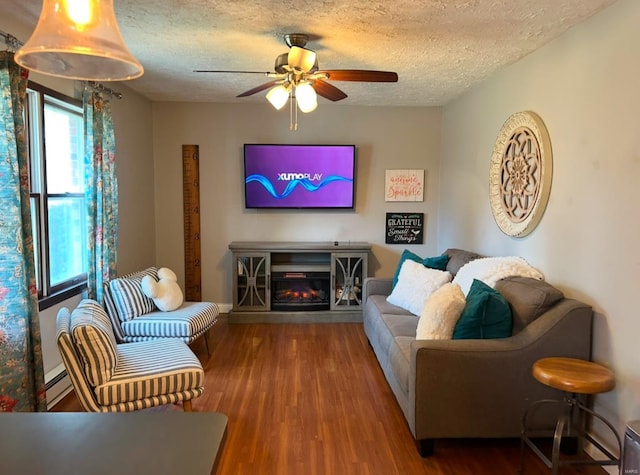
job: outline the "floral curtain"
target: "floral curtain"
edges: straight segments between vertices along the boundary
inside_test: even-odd
[[[0,55],[0,412],[23,411],[46,411],[46,401],[35,273],[28,176],[28,160],[23,113],[28,73],[14,62],[12,52],[2,51]]]
[[[86,89],[83,96],[84,109],[85,139],[85,196],[88,208],[88,297],[103,303],[103,283],[116,276],[118,199],[115,158],[115,139],[110,102],[97,92]]]

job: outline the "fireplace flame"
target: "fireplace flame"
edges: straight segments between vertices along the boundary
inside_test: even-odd
[[[282,302],[285,301],[292,302],[309,302],[317,300],[322,298],[319,291],[311,288],[297,289],[293,289],[292,288],[280,290],[277,294],[277,299]]]

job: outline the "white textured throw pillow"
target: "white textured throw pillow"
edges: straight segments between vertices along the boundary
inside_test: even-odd
[[[451,281],[452,276],[449,272],[428,268],[421,264],[407,259],[402,265],[399,275],[398,281],[391,294],[387,297],[387,301],[392,304],[400,307],[418,316],[422,313],[427,298],[436,290],[446,283]]]
[[[470,261],[459,269],[453,281],[460,286],[465,296],[467,295],[469,291],[474,279],[480,280],[493,289],[497,281],[504,278],[517,276],[522,277],[531,277],[542,281],[544,277],[542,273],[528,264],[526,260],[520,257],[508,257],[494,257],[480,258]]]
[[[427,300],[419,320],[416,333],[416,339],[421,340],[448,340],[452,338],[456,323],[465,307],[466,301],[465,297],[459,285],[452,283],[447,283],[435,291]]]

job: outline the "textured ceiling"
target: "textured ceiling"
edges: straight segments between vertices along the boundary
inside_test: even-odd
[[[154,101],[240,102],[264,101],[264,92],[241,100],[234,96],[269,80],[257,74],[214,74],[194,73],[193,69],[272,71],[276,56],[289,50],[282,39],[285,33],[308,33],[312,38],[307,47],[317,52],[321,69],[371,69],[397,71],[399,83],[368,83],[332,82],[350,96],[339,104],[362,105],[442,105],[504,66],[514,62],[615,1],[611,0],[317,0],[247,0],[225,1],[199,0],[114,0],[115,9],[121,31],[129,48],[145,67],[145,75],[127,85]],[[41,0],[1,0],[0,15],[9,12],[32,31],[40,11]]]

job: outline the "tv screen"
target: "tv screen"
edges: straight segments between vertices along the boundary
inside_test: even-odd
[[[348,209],[354,207],[355,185],[355,145],[290,145],[268,144],[244,144],[244,170],[245,204],[246,208],[339,208]]]

